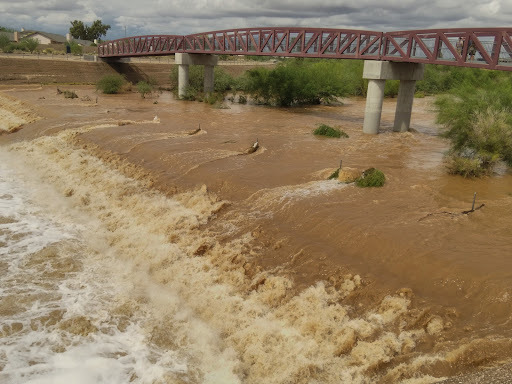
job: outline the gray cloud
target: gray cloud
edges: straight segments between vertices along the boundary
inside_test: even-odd
[[[417,0],[346,0],[327,0],[305,3],[294,0],[149,0],[145,1],[135,0],[20,0],[14,1],[0,0],[0,25],[15,28],[37,29],[62,34],[67,33],[71,21],[77,19],[89,24],[97,18],[112,26],[106,38],[114,39],[125,36],[125,26],[127,35],[156,34],[186,34],[235,28],[270,26],[284,26],[362,29],[378,31],[439,28],[488,27],[506,26],[510,24],[512,13],[512,0],[433,0],[428,2]]]

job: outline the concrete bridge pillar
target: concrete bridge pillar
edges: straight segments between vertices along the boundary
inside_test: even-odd
[[[363,133],[373,134],[377,134],[380,124],[382,108],[384,98],[385,80],[375,79],[370,79],[368,83],[367,95],[366,102],[364,119],[363,128]]]
[[[415,88],[415,81],[423,79],[424,69],[424,64],[380,61],[365,61],[364,66],[363,78],[369,79],[367,97],[363,127],[363,132],[371,134],[377,134],[379,129],[384,95],[385,80],[400,80],[399,90],[395,115],[394,130],[402,132],[408,131],[410,124]]]
[[[218,62],[218,57],[210,54],[199,54],[177,53],[175,55],[175,62],[178,66],[178,93],[179,97],[183,97],[189,84],[189,65],[204,65],[204,92],[207,93],[214,91],[214,67]]]

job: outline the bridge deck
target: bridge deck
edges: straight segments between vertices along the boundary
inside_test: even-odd
[[[103,43],[98,46],[98,56],[105,58],[169,55],[177,53],[190,53],[292,57],[379,60],[437,64],[512,71],[512,28],[485,28],[422,30],[384,32],[338,29],[297,28],[248,28],[244,29],[223,30],[187,35],[152,35],[129,37]],[[463,43],[458,45],[460,37]]]

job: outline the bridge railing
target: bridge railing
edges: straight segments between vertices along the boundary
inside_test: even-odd
[[[124,38],[103,43],[98,46],[98,53],[100,57],[121,57],[140,56],[163,55],[173,54],[182,50],[184,36],[176,35],[149,35],[145,36],[139,36]]]
[[[379,58],[383,32],[349,30],[306,28],[258,28],[254,29],[242,29],[215,31],[185,36],[184,41],[184,52],[242,55],[301,57],[346,58]]]
[[[512,70],[512,29],[494,28],[471,29],[429,30],[389,32],[385,33],[381,60],[402,61],[484,68],[489,69]]]
[[[512,71],[512,28],[480,28],[384,32],[337,29],[305,28],[247,28],[206,32],[184,36],[176,35],[154,35],[130,37],[107,42],[98,46],[99,57],[119,57],[168,55],[180,52],[191,53],[294,57],[361,59],[413,62],[472,67]],[[458,45],[459,38],[463,39],[464,45]]]

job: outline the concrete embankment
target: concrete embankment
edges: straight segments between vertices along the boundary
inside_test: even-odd
[[[46,59],[37,59],[37,54],[32,58],[27,57],[23,58],[0,56],[0,84],[25,84],[29,83],[54,84],[94,84],[102,77],[106,75],[120,73],[124,75],[129,82],[136,83],[143,80],[153,79],[158,85],[163,86],[169,85],[171,68],[174,64],[173,60],[165,60],[149,62],[109,63],[68,60],[64,58]],[[236,65],[222,65],[223,69],[232,75],[236,76],[256,65]]]

